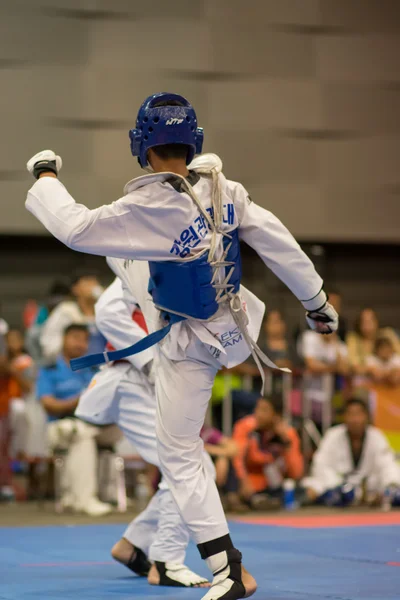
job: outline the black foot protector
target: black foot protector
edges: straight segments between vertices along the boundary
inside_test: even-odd
[[[186,567],[185,565],[167,562],[163,562],[155,561],[155,565],[160,577],[159,585],[163,586],[184,587],[192,587],[207,583],[207,579],[198,575]]]
[[[205,559],[214,576],[210,590],[205,595],[201,600],[238,600],[246,597],[247,593],[242,580],[242,556],[239,550],[234,548],[229,535],[202,544],[198,544],[198,548],[203,559]]]
[[[132,555],[129,561],[126,565],[129,569],[139,576],[143,577],[147,577],[151,567],[151,564],[148,559],[144,552],[139,548],[135,547],[133,551]]]

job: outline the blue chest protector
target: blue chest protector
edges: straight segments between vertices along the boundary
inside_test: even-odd
[[[217,301],[217,290],[211,283],[213,275],[213,267],[208,261],[208,253],[204,253],[201,257],[190,261],[181,262],[175,261],[149,262],[150,277],[148,290],[152,297],[156,307],[161,310],[161,315],[168,324],[163,328],[154,332],[131,346],[122,350],[113,351],[85,356],[71,361],[71,367],[74,371],[91,366],[122,359],[145,350],[162,340],[169,332],[173,324],[189,318],[205,320],[210,318],[217,312],[219,305]],[[224,261],[226,276],[233,267],[231,276],[224,292],[238,293],[241,279],[241,261],[239,237],[237,229],[229,233],[230,238],[224,236],[224,250],[231,244]]]

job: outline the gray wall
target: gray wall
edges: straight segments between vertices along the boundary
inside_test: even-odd
[[[140,173],[129,151],[127,131],[133,125],[138,105],[150,93],[167,89],[187,95],[197,108],[199,120],[206,130],[206,148],[222,155],[226,176],[243,181],[254,200],[277,213],[300,239],[400,242],[400,4],[399,0],[159,0],[0,0],[0,112],[1,116],[0,159],[0,233],[42,233],[42,226],[24,210],[23,202],[30,182],[23,165],[33,153],[50,146],[63,156],[63,180],[77,199],[91,207],[119,198],[124,182]]]

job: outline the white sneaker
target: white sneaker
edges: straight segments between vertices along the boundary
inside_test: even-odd
[[[78,510],[90,516],[99,517],[111,513],[113,509],[112,505],[107,503],[102,502],[96,498],[92,498],[83,506],[78,506],[80,507],[75,506],[75,510]]]

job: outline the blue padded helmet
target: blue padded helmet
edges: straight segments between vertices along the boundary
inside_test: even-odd
[[[166,92],[149,96],[140,107],[137,118],[135,129],[130,130],[129,135],[131,143],[131,151],[133,155],[138,157],[139,164],[143,167],[148,166],[147,153],[149,149],[157,146],[169,144],[183,144],[188,146],[187,165],[191,162],[196,154],[201,154],[203,142],[203,129],[198,127],[196,114],[194,109],[187,99],[180,95]],[[169,102],[180,105],[168,105]],[[163,106],[155,106],[161,102]]]

